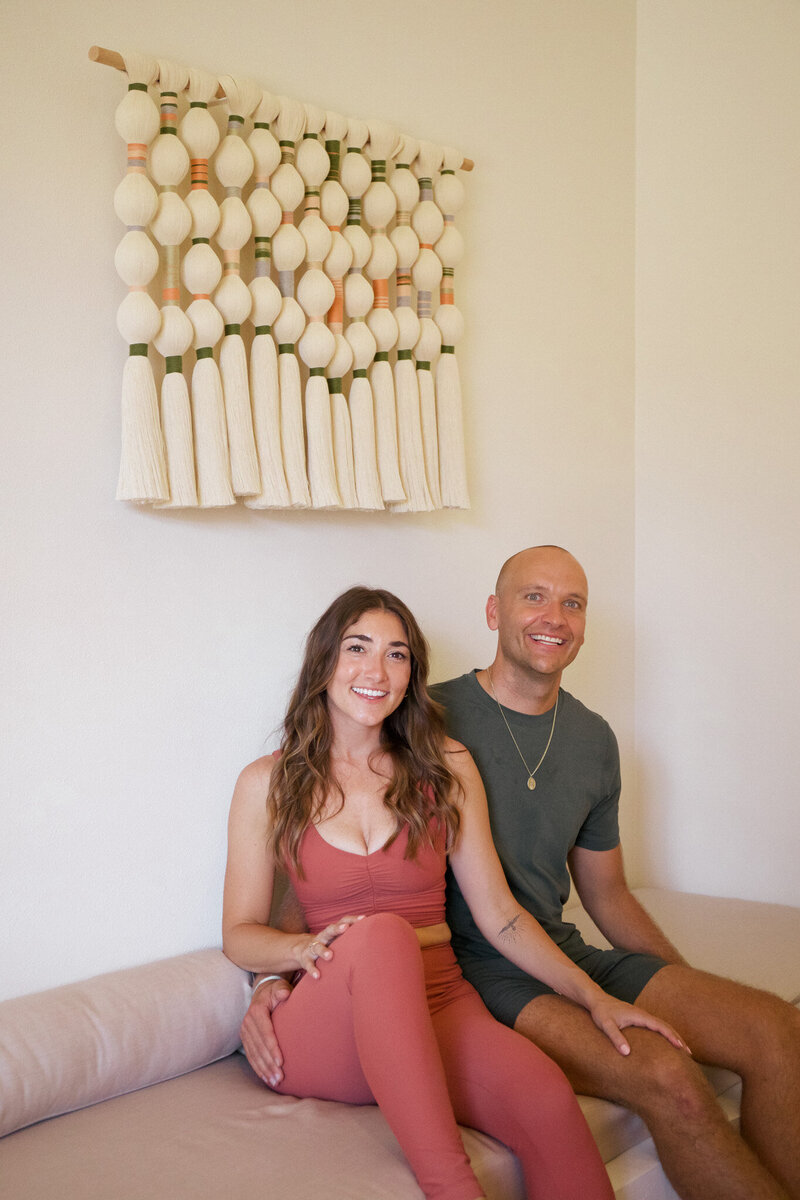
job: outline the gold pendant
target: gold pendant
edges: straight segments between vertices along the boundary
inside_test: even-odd
[[[532,775],[528,777],[527,785],[528,789],[532,791],[536,788],[536,781]]]

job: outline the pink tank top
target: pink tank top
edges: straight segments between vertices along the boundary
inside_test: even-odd
[[[413,860],[404,858],[409,833],[405,828],[387,849],[380,849],[366,855],[342,850],[326,842],[315,826],[308,826],[300,845],[300,861],[305,875],[302,879],[292,870],[289,874],[297,896],[304,910],[309,930],[314,933],[344,916],[388,912],[403,916],[414,928],[437,924],[445,920],[445,877],[446,855],[444,830],[440,827],[434,834],[434,845],[422,844]]]

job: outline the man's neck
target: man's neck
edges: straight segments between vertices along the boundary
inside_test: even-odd
[[[477,672],[477,679],[481,687],[502,705],[515,711],[531,715],[539,715],[552,709],[555,704],[561,682],[561,672],[554,676],[543,676],[535,672],[524,672],[517,670],[497,657],[490,667]]]

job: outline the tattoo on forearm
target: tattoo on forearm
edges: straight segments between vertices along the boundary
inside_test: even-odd
[[[511,941],[515,941],[518,935],[516,927],[521,915],[519,913],[504,925],[499,932],[499,937],[507,936]]]

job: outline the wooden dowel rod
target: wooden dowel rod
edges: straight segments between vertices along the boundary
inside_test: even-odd
[[[90,60],[113,68],[123,72],[126,70],[123,58],[118,52],[95,45],[89,48],[88,56]],[[474,168],[474,162],[470,159],[464,158],[460,169],[471,172]],[[218,98],[225,98],[225,93],[220,85],[216,94]]]

